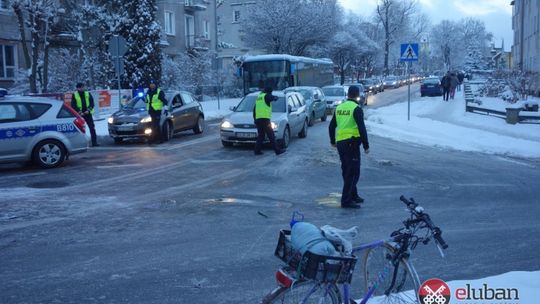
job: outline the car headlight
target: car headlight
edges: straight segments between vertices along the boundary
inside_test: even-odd
[[[234,128],[234,126],[231,122],[227,121],[223,121],[225,122],[222,122],[221,127],[223,129],[229,129]]]
[[[338,105],[342,103],[342,100],[336,100],[338,101],[334,101],[333,104],[334,105]]]
[[[274,122],[271,122],[271,126],[273,130],[277,130],[279,125]]]
[[[147,123],[152,122],[152,118],[151,116],[147,116],[143,118],[139,121],[142,123]]]
[[[108,124],[113,124],[114,122],[114,116],[113,118],[112,116],[107,119]]]

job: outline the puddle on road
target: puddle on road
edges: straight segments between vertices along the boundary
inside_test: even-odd
[[[285,207],[287,208],[292,206],[292,204],[278,201],[256,200],[243,199],[230,197],[224,197],[226,198],[221,198],[209,199],[202,201],[206,204],[213,205],[237,206],[243,206],[266,207],[279,207],[277,208]]]
[[[36,182],[28,184],[27,187],[31,188],[42,189],[46,189],[61,188],[69,186],[69,183],[67,182],[56,181],[52,182],[46,181],[48,182]]]

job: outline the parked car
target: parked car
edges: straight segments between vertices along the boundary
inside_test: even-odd
[[[163,111],[160,124],[162,129],[163,140],[167,141],[171,139],[175,133],[192,129],[196,134],[203,133],[205,124],[202,106],[195,99],[191,93],[183,91],[165,92],[167,102],[168,111]],[[148,139],[152,133],[151,124],[153,120],[146,109],[145,95],[141,94],[127,103],[128,104],[108,118],[108,123],[109,135],[114,139],[115,143],[120,143],[125,139],[131,138]]]
[[[438,77],[431,77],[433,78],[428,78],[424,79],[421,83],[420,88],[421,97],[428,96],[442,96],[443,93],[440,81]]]
[[[31,161],[43,168],[51,168],[59,166],[71,155],[88,151],[88,138],[85,133],[85,120],[74,110],[60,101],[48,98],[12,96],[0,98],[0,163]]]
[[[286,92],[298,92],[302,95],[307,106],[308,120],[308,125],[311,126],[313,125],[316,119],[321,119],[321,121],[326,121],[327,117],[326,110],[326,98],[323,92],[320,88],[316,87],[300,86],[295,87],[290,87],[284,90]]]
[[[383,82],[384,86],[384,88],[399,88],[401,84],[400,83],[400,79],[396,76],[386,76]]]
[[[289,144],[291,137],[297,134],[299,138],[303,138],[307,137],[308,121],[307,106],[302,95],[297,92],[274,91],[272,94],[279,98],[272,105],[272,116],[271,123],[274,131],[278,146],[285,149]],[[221,139],[223,147],[229,147],[235,144],[252,144],[256,142],[257,134],[257,129],[254,123],[253,110],[255,106],[255,101],[260,92],[255,92],[247,95],[243,98],[237,106],[232,108],[233,112],[225,117],[222,121],[220,131]]]

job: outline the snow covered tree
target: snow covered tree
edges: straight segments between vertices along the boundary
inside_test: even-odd
[[[126,77],[124,80],[124,85],[134,87],[141,85],[146,86],[151,79],[159,81],[161,77],[161,60],[162,56],[160,46],[160,34],[161,30],[160,26],[156,20],[156,0],[135,0],[124,2],[124,9],[127,13],[127,19],[121,22],[119,33],[126,38],[128,45],[128,50],[125,56],[125,65]]]
[[[55,0],[12,0],[11,5],[17,18],[19,27],[20,37],[29,83],[29,89],[31,93],[36,93],[39,91],[46,92],[48,85],[48,68],[49,36],[53,21],[58,11]],[[26,35],[27,32],[31,33],[28,40]],[[38,81],[40,85],[40,90],[38,90]],[[30,40],[30,47],[27,45]]]
[[[271,53],[284,53],[294,55],[305,55],[308,47],[327,42],[329,37],[333,36],[338,28],[342,17],[341,9],[336,0],[300,0],[296,1],[284,0],[261,0],[249,8],[245,18],[241,20],[243,30],[245,34],[245,41],[252,47],[264,49]]]

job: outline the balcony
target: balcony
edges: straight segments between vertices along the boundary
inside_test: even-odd
[[[207,5],[209,2],[210,1],[202,0],[185,0],[185,10],[190,11],[200,11],[205,10],[207,9]]]
[[[203,36],[195,36],[191,35],[187,37],[187,49],[189,50],[202,51],[207,51],[210,49],[211,41],[212,40],[208,39]]]

